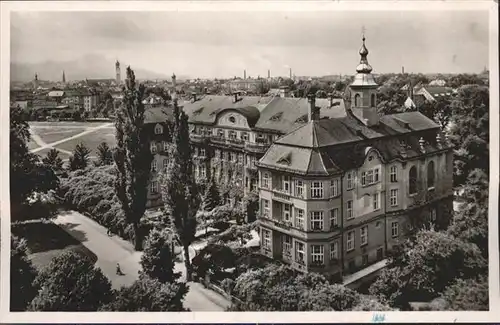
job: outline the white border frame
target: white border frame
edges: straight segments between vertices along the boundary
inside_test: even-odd
[[[498,3],[492,1],[376,1],[308,2],[276,1],[262,2],[240,1],[161,2],[157,1],[76,1],[58,2],[52,1],[0,2],[1,64],[0,155],[0,184],[1,248],[0,323],[70,323],[111,322],[130,323],[162,322],[177,323],[207,323],[212,322],[223,323],[296,323],[371,322],[375,312],[253,312],[240,313],[232,312],[195,312],[155,313],[151,312],[135,313],[101,312],[89,313],[66,312],[31,312],[13,313],[9,312],[10,222],[9,185],[9,143],[8,139],[9,119],[10,57],[10,11],[139,11],[143,10],[170,11],[281,11],[285,9],[289,11],[394,11],[407,10],[411,11],[428,10],[434,11],[477,10],[489,11],[489,34],[490,106],[490,167],[489,224],[489,266],[490,312],[384,312],[386,322],[471,322],[476,321],[491,322],[500,320],[500,313],[494,306],[500,306],[500,289],[498,219],[499,152],[498,147],[499,140],[498,21]]]

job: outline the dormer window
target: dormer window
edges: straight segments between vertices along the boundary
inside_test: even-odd
[[[163,126],[159,124],[156,124],[154,130],[155,134],[160,135],[158,134],[163,134]]]
[[[291,155],[292,154],[288,153],[287,154],[281,157],[277,162],[279,164],[281,164],[290,165],[291,161]]]

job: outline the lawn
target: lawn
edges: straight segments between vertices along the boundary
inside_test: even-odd
[[[79,127],[83,128],[92,127],[96,127],[107,123],[105,122],[78,122],[66,121],[44,122],[38,122],[34,121],[29,123],[30,126],[39,127],[52,127],[56,128],[73,127]]]
[[[11,230],[13,235],[26,239],[28,248],[30,252],[29,256],[35,267],[39,269],[47,266],[54,257],[66,251],[73,251],[88,256],[95,263],[97,259],[96,255],[89,250],[78,241],[57,225],[49,221],[34,221],[25,223],[13,224]],[[79,234],[84,237],[84,234]]]
[[[31,129],[39,136],[40,136],[43,141],[48,144],[70,137],[78,134],[86,130],[84,127],[80,128],[61,128],[57,127],[51,128],[35,128]]]
[[[82,143],[91,150],[91,155],[96,155],[97,148],[101,142],[107,142],[111,149],[116,146],[115,135],[115,128],[103,128],[91,133],[66,142],[60,144],[55,147],[69,151],[73,151],[73,150],[77,144]]]

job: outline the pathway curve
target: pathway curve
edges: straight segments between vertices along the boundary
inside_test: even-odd
[[[117,288],[130,285],[137,279],[140,269],[140,260],[142,253],[134,250],[133,245],[117,236],[107,236],[107,229],[91,219],[75,211],[68,211],[61,214],[53,221],[68,233],[80,242],[97,256],[97,260],[96,264],[111,281],[113,288]],[[184,301],[184,306],[193,311],[223,311],[231,304],[226,298],[196,282],[188,282],[189,290]],[[181,281],[185,280],[185,268],[183,262],[175,262],[175,270],[181,272]],[[121,276],[116,275],[116,263],[119,263],[121,268],[125,275]],[[190,248],[190,258],[194,258],[194,249]]]
[[[41,146],[30,151],[33,153],[35,153],[42,150],[56,146],[65,142],[73,140],[91,133],[104,128],[108,128],[114,124],[112,123],[108,123],[95,127],[87,128],[83,131],[73,136],[62,139],[48,144],[46,143],[38,136],[38,140],[39,140],[45,144],[43,145],[37,142],[37,141],[34,136],[33,139]],[[34,128],[30,127],[32,135],[34,135],[33,129]]]

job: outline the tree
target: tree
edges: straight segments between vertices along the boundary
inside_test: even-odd
[[[212,177],[210,182],[206,188],[206,189],[203,200],[203,210],[209,212],[207,211],[211,211],[221,204],[220,194],[217,185],[214,178]]]
[[[59,152],[57,149],[53,148],[46,154],[48,155],[44,158],[42,160],[43,163],[51,168],[56,173],[62,171],[63,162],[61,158],[59,156]]]
[[[196,228],[196,214],[200,205],[199,197],[192,171],[192,159],[187,116],[178,106],[176,101],[174,101],[174,120],[173,145],[171,151],[172,159],[169,160],[167,171],[162,178],[162,195],[166,213],[170,220],[170,224],[181,242],[184,249],[184,260],[186,268],[187,277],[187,281],[191,281],[191,265],[189,255],[189,247],[195,238]]]
[[[142,245],[142,235],[139,231],[139,223],[145,212],[147,200],[147,188],[150,178],[150,170],[153,157],[150,149],[149,138],[146,128],[144,126],[144,118],[145,108],[142,102],[144,98],[144,85],[136,85],[135,75],[131,68],[127,67],[127,74],[126,85],[123,90],[124,97],[122,105],[117,109],[116,126],[116,139],[117,145],[114,154],[114,159],[117,171],[117,175],[115,187],[117,196],[121,203],[125,216],[126,221],[132,225],[134,237],[134,245],[136,250],[140,250]]]
[[[441,129],[446,129],[448,125],[451,118],[452,114],[450,106],[450,99],[448,98],[439,97],[432,101],[426,101],[418,108],[420,112],[428,117],[433,120],[440,125]]]
[[[10,114],[10,193],[11,211],[12,221],[20,216],[20,211],[28,198],[35,192],[45,192],[58,188],[59,181],[53,170],[49,167],[39,162],[39,156],[29,152],[27,143],[30,139],[29,125],[24,118],[22,110],[19,106],[11,107]]]
[[[188,290],[185,284],[162,283],[157,279],[152,279],[146,276],[135,281],[131,286],[121,288],[114,296],[112,302],[102,307],[100,311],[128,311],[126,312],[137,311],[159,312],[168,311],[186,311],[183,306],[183,300]]]
[[[111,286],[109,281],[99,268],[96,268],[93,261],[87,256],[74,252],[66,252],[53,258],[48,267],[42,271],[36,279],[35,283],[40,289],[37,295],[33,300],[31,304],[30,309],[34,311],[97,311],[102,305],[110,302],[112,297]]]
[[[437,232],[433,230],[425,230],[417,233],[415,240],[407,242],[400,252],[392,256],[388,267],[384,269],[376,281],[369,289],[370,293],[393,306],[402,309],[408,309],[410,301],[428,301],[436,297],[447,286],[458,278],[468,279],[486,270],[487,264],[480,251],[476,245],[463,241],[444,232]]]
[[[482,275],[477,278],[462,280],[464,279],[459,279],[454,283],[446,288],[440,296],[440,298],[444,300],[446,306],[441,310],[470,311],[485,311],[489,310],[489,289],[487,276]]]
[[[172,246],[173,242],[170,237],[170,233],[164,229],[162,230],[156,229],[152,229],[145,241],[143,253],[141,258],[142,274],[153,279],[157,279],[162,283],[174,283],[179,278],[180,274],[178,273],[174,273],[174,258]]]
[[[69,158],[69,168],[72,172],[73,171],[80,169],[84,169],[88,166],[90,150],[82,143],[78,143],[73,151],[73,155]]]
[[[460,203],[459,210],[455,212],[452,223],[447,230],[449,234],[466,241],[476,244],[482,253],[484,258],[488,259],[488,211],[489,181],[488,176],[481,169],[477,169],[471,172],[467,181],[460,189],[460,197],[463,202]]]
[[[37,293],[37,287],[33,284],[37,275],[37,271],[33,266],[27,255],[27,248],[25,240],[21,240],[11,235],[11,255],[10,264],[11,270],[10,274],[11,278],[10,295],[10,311],[25,311]]]
[[[456,95],[452,101],[451,106],[453,114],[450,123],[450,133],[449,137],[452,144],[455,148],[454,167],[454,185],[459,186],[465,184],[470,172],[477,168],[482,170],[489,175],[489,90],[487,86],[467,85],[459,88]]]
[[[97,157],[98,159],[96,163],[97,166],[107,165],[111,165],[113,162],[113,157],[112,152],[106,142],[101,142],[97,148]]]
[[[207,272],[211,272],[211,278],[217,280],[223,280],[228,274],[223,270],[236,267],[236,255],[230,247],[214,244],[210,244],[205,247],[193,258],[192,263],[193,273],[199,278],[204,279]]]

